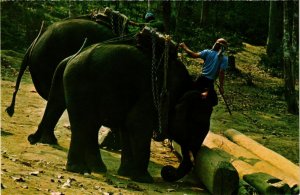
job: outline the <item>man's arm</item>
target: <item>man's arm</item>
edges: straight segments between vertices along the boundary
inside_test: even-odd
[[[180,47],[184,49],[188,55],[194,58],[200,58],[200,53],[195,52],[189,49],[185,44],[186,43],[180,43],[179,46]]]
[[[221,94],[224,94],[224,85],[225,71],[221,69],[220,68],[219,75],[219,81],[220,85],[219,90]]]

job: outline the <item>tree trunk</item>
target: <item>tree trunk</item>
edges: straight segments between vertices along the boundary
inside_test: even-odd
[[[278,1],[270,1],[269,14],[269,22],[268,27],[269,25],[267,44],[267,54],[270,58],[271,57],[274,55],[281,55],[281,51],[282,35],[282,17],[283,19],[282,10],[282,2]]]
[[[284,1],[284,12],[283,39],[283,51],[284,73],[284,80],[285,98],[287,103],[288,111],[289,112],[293,114],[298,114],[299,112],[298,102],[297,98],[297,94],[295,88],[295,64],[292,62],[295,62],[295,56],[292,55],[293,53],[292,47],[293,43],[292,33],[293,29],[291,19],[289,16],[290,11],[292,11],[291,6],[293,6],[293,2],[288,1]],[[294,13],[292,13],[293,17]]]
[[[75,17],[77,15],[75,6],[75,2],[71,0],[69,0],[69,17],[72,18],[70,17]]]
[[[167,0],[162,2],[163,6],[163,16],[164,24],[165,32],[166,34],[170,34],[170,28],[171,12],[171,4],[170,0]]]
[[[201,12],[200,25],[201,27],[205,27],[207,24],[208,15],[209,11],[209,7],[208,3],[210,3],[205,1],[206,0],[202,0],[201,3],[202,4],[201,8]]]

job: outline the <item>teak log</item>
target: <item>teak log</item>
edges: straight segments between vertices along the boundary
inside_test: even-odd
[[[243,177],[245,181],[253,186],[259,193],[260,194],[272,195],[277,194],[291,194],[291,192],[289,186],[280,180],[269,175],[265,173],[252,173],[254,174],[250,174],[246,175]]]
[[[300,184],[300,171],[299,166],[296,165],[284,157],[277,153],[265,147],[254,140],[239,132],[233,129],[229,129],[224,133],[227,138],[239,145],[250,151],[266,162],[268,162],[278,168],[282,172],[295,180],[296,180],[298,185]]]
[[[215,194],[231,195],[235,191],[238,189],[239,183],[239,177],[236,169],[232,166],[230,162],[226,161],[217,153],[207,147],[202,146],[196,157],[195,162],[195,171],[197,175],[200,179],[202,183],[206,186],[210,193]]]
[[[204,141],[203,145],[204,145],[210,148],[218,148],[225,151],[233,156],[237,159],[243,161],[255,169],[256,171],[251,170],[250,173],[259,172],[263,172],[280,179],[285,182],[291,187],[298,184],[298,181],[281,170],[269,163],[261,159],[257,156],[244,148],[232,142],[226,138],[222,136],[209,132],[207,136]],[[243,171],[244,172],[248,170],[243,170],[242,168],[238,170],[237,167],[235,167],[238,171],[240,175]],[[243,162],[241,162],[237,164],[243,164]]]
[[[207,147],[202,146],[200,150],[195,158],[195,163],[194,172],[200,180],[205,186],[211,194],[231,194],[238,189],[239,183],[239,178],[238,174],[236,170],[230,163],[231,162],[226,161],[220,156],[212,150]],[[181,155],[181,148],[176,142],[172,141],[173,147],[178,154]]]
[[[278,194],[289,194],[290,192],[290,187],[285,182],[266,173],[259,172],[256,168],[247,163],[224,151],[219,148],[212,148],[212,151],[213,150],[221,156],[232,164],[234,168],[238,171],[239,176],[241,180],[245,180],[249,185],[256,189],[259,193],[260,194],[271,194],[269,195]],[[241,194],[244,192],[240,191],[238,192]],[[240,187],[239,190],[243,190]],[[213,146],[211,143],[211,147]]]
[[[249,195],[258,194],[257,190],[242,179],[240,179],[239,183],[239,187],[237,195]]]

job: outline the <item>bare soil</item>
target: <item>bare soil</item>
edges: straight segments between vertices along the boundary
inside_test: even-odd
[[[116,174],[120,161],[120,153],[102,150],[102,157],[108,168],[108,172],[102,175],[93,173],[89,175],[84,175],[67,172],[65,167],[70,139],[70,130],[65,127],[69,124],[67,114],[63,115],[56,128],[55,133],[58,139],[59,146],[54,146],[42,144],[30,145],[27,139],[28,135],[35,132],[43,114],[46,103],[36,92],[34,87],[31,82],[22,83],[17,99],[14,116],[10,118],[4,110],[10,103],[15,83],[10,81],[2,81],[1,86],[2,91],[1,110],[2,114],[1,121],[1,190],[2,195],[21,194],[104,194],[208,194],[199,183],[192,182],[189,178],[173,183],[164,182],[160,175],[160,171],[163,165],[169,165],[178,166],[179,161],[169,147],[166,146],[159,142],[152,142],[151,151],[151,161],[149,165],[149,170],[155,180],[155,184],[145,184],[133,182],[127,178],[121,177]]]

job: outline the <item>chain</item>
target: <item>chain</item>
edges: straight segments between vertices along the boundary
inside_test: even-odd
[[[123,37],[125,30],[128,19],[125,15],[118,13],[120,12],[112,11],[110,15],[110,19],[113,33],[122,37]],[[116,18],[117,27],[116,29],[115,27],[115,20]]]
[[[160,133],[162,133],[162,121],[162,113],[163,115],[162,110],[166,110],[162,107],[162,101],[165,96],[167,93],[167,77],[168,67],[169,53],[169,49],[170,37],[166,35],[165,42],[165,48],[163,53],[158,64],[157,65],[156,58],[156,32],[152,30],[152,66],[151,70],[152,88],[153,99],[154,105],[157,110],[158,114],[158,128]],[[158,78],[157,71],[161,63],[163,57],[164,59],[164,77],[162,90],[160,91],[160,95],[159,97],[158,82]],[[166,114],[165,121],[168,118],[167,113],[163,113]]]
[[[156,50],[155,52],[156,46],[156,42],[155,31],[152,31],[152,61],[151,72],[152,88],[152,92],[154,105],[157,110],[158,108],[158,103],[157,86],[157,74],[156,61]]]
[[[160,134],[162,131],[162,125],[160,107],[161,109],[160,102],[158,96],[158,86],[157,81],[158,83],[157,71],[158,67],[156,67],[157,63],[156,62],[156,33],[153,29],[152,34],[152,62],[151,73],[152,85],[152,89],[153,99],[154,105],[158,112],[158,127]]]
[[[170,36],[168,35],[166,35],[165,42],[164,58],[164,83],[163,87],[165,91],[167,88],[167,75],[169,55],[169,50],[170,40]]]
[[[115,14],[111,13],[110,16],[111,25],[112,31],[115,35],[116,33],[114,26],[115,26],[114,23],[114,19],[113,15]]]
[[[121,37],[117,37],[110,39],[106,40],[100,43],[114,43],[120,41],[133,40],[137,39],[136,38],[137,33],[132,33],[130,34],[129,34],[125,36]]]

